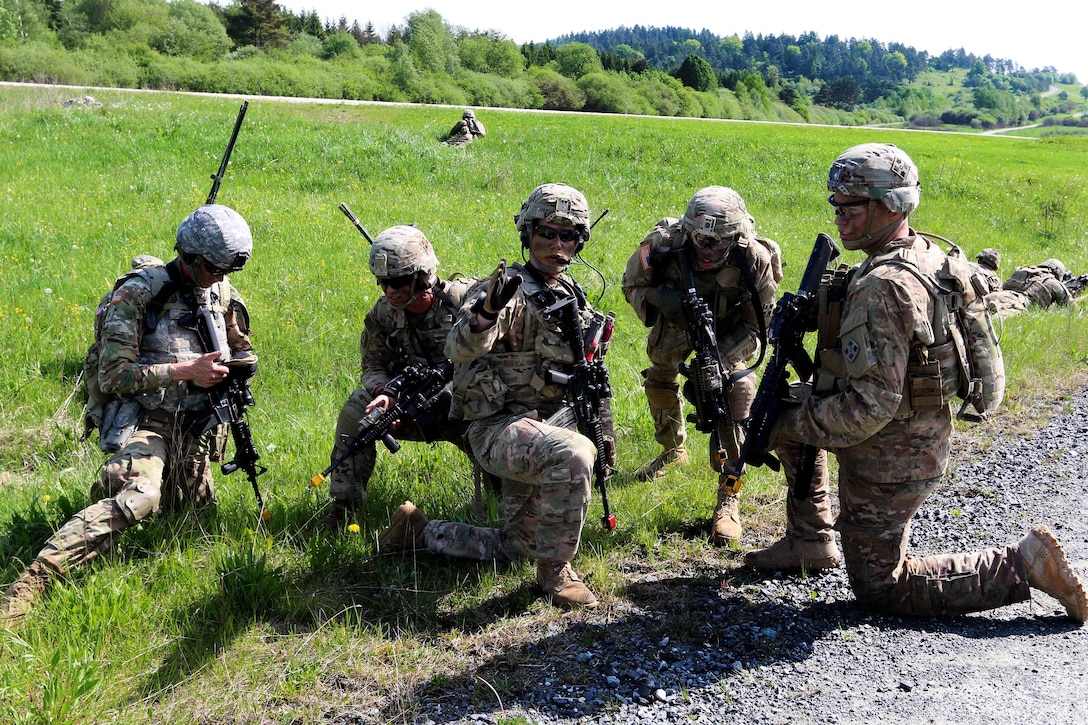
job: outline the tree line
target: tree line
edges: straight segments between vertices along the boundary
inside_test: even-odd
[[[519,45],[499,34],[452,27],[434,10],[410,13],[403,24],[379,35],[371,22],[321,19],[314,10],[294,13],[269,0],[233,0],[226,6],[192,0],[0,0],[0,77],[7,80],[257,94],[662,115],[850,124],[908,122],[922,126],[956,122],[980,126],[1015,125],[1073,108],[1069,97],[1045,101],[1041,93],[1054,82],[1075,83],[1075,78],[1048,68],[1028,72],[1009,60],[974,56],[958,50],[932,57],[905,44],[819,36],[815,34],[721,36],[677,27],[636,27],[569,35],[543,43]],[[949,98],[913,83],[921,72],[966,70],[962,94]]]

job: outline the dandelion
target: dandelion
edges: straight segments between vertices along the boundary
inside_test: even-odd
[[[352,533],[360,533],[360,526],[355,523],[351,523],[347,528],[348,531]]]
[[[274,452],[276,450],[276,446],[274,443],[270,443],[266,446],[266,450],[270,453]]]
[[[53,291],[52,290],[51,288],[46,288],[45,287],[44,292],[47,295],[51,295]]]
[[[50,502],[52,498],[50,494],[44,494],[42,498],[43,502]]]

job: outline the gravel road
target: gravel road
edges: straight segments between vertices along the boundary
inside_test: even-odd
[[[970,616],[942,619],[901,618],[868,613],[855,606],[843,568],[811,578],[760,575],[745,569],[725,580],[721,570],[698,562],[681,571],[631,567],[622,605],[600,618],[558,622],[531,643],[501,652],[458,680],[429,685],[420,695],[415,724],[495,723],[504,717],[522,723],[913,723],[1082,725],[1088,721],[1088,628],[1072,624],[1056,600],[1035,591],[1033,601]],[[1049,404],[1047,427],[992,445],[974,431],[957,432],[956,453],[947,482],[923,507],[913,522],[910,551],[917,554],[973,549],[1015,541],[1036,523],[1048,523],[1082,576],[1088,575],[1088,529],[1084,501],[1088,460],[1088,390]],[[502,707],[493,696],[485,708],[465,696],[486,683],[505,682]],[[372,716],[344,713],[331,719],[337,723],[373,722]]]

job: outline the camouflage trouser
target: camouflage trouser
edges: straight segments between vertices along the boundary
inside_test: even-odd
[[[1004,318],[1017,315],[1031,307],[1032,303],[1031,298],[1020,292],[1009,290],[1000,290],[986,295],[984,299],[990,314]]]
[[[471,423],[468,439],[483,468],[502,478],[502,504],[506,522],[504,528],[476,527],[464,523],[433,520],[425,527],[424,534],[427,549],[438,554],[471,559],[509,561],[525,557],[564,562],[570,562],[577,552],[588,506],[592,473],[596,450],[591,441],[577,432],[553,426],[528,417],[502,415]]]
[[[472,133],[467,132],[455,135],[440,143],[441,146],[447,146],[462,147],[466,146],[474,140]]]
[[[821,449],[817,449],[813,472],[810,482],[809,495],[803,500],[796,499],[792,494],[794,484],[804,456],[804,445],[793,441],[776,448],[775,453],[781,462],[788,488],[786,508],[787,518],[787,534],[800,541],[824,543],[834,541],[834,521],[831,508],[827,452]]]
[[[901,483],[876,483],[865,480],[852,471],[840,469],[839,490],[841,512],[836,528],[840,531],[846,565],[852,589],[860,604],[892,614],[931,616],[959,614],[990,609],[1029,599],[1029,587],[1015,545],[985,549],[978,552],[911,557],[906,552],[911,518],[938,483],[940,478]]]
[[[103,465],[99,482],[91,489],[92,498],[102,498],[79,512],[47,540],[36,558],[61,573],[91,560],[108,549],[114,535],[149,517],[163,508],[175,508],[186,502],[193,506],[214,503],[210,456],[218,443],[215,430],[196,440],[175,426],[153,425],[138,429],[125,446]]]
[[[338,465],[330,475],[330,497],[347,505],[359,505],[365,501],[367,486],[376,464],[377,448],[376,444],[361,449]],[[330,459],[330,463],[344,454],[350,442],[360,431],[366,407],[374,398],[365,388],[358,388],[352,394],[341,409],[335,429],[335,440]],[[467,424],[445,421],[435,432],[439,440],[451,442],[472,458],[464,437]],[[403,421],[393,436],[398,440],[424,441],[425,437],[422,430],[413,422]]]
[[[673,448],[684,444],[686,437],[682,397],[679,393],[681,382],[680,366],[693,353],[683,329],[658,322],[647,338],[646,350],[651,366],[642,371],[645,391],[655,426],[655,439],[666,448]],[[755,382],[751,374],[734,383],[729,395],[729,409],[734,421],[741,421],[747,416],[755,395]],[[743,439],[742,429],[738,423],[733,426],[731,440],[722,442],[727,459],[736,459]],[[710,461],[715,459],[717,450],[710,450]],[[720,351],[729,365],[727,351]]]

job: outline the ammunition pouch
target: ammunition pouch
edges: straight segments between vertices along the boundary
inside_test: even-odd
[[[136,399],[115,397],[111,399],[102,406],[102,414],[99,441],[99,446],[104,452],[114,453],[123,448],[144,419],[145,408]]]

